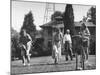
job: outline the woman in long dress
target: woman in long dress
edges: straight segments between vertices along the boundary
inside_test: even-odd
[[[61,57],[61,47],[62,35],[59,29],[57,29],[57,31],[53,36],[53,47],[52,56],[54,60],[55,63],[57,63]]]

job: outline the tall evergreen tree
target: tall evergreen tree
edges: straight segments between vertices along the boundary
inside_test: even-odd
[[[63,17],[64,25],[64,34],[68,28],[69,30],[70,28],[71,35],[74,35],[75,33],[74,18],[73,8],[71,4],[67,4],[65,10]]]
[[[22,29],[25,29],[27,33],[29,33],[31,35],[32,39],[35,37],[36,27],[33,22],[34,22],[34,20],[32,12],[30,11],[29,13],[25,15],[23,25],[21,29],[22,32]]]

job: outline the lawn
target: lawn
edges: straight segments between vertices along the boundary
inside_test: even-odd
[[[68,60],[70,61],[65,61],[65,59],[63,55],[62,57],[58,64],[55,65],[53,60],[51,56],[46,56],[44,57],[35,57],[31,58],[30,64],[32,65],[28,66],[27,65],[25,66],[22,65],[21,60],[12,61],[11,64],[11,74],[27,74],[34,73],[49,72],[53,72],[68,71],[75,71],[76,66],[75,68],[75,66],[76,62],[75,64],[76,61],[74,57],[73,61]],[[85,64],[85,70],[89,70],[96,69],[96,56],[94,55],[89,55],[89,62]]]

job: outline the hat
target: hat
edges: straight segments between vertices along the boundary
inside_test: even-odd
[[[70,31],[71,30],[67,29],[66,32],[70,33]]]

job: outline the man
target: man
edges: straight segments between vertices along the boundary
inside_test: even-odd
[[[85,57],[87,63],[88,61],[89,49],[89,40],[90,34],[89,30],[85,24],[86,23],[82,23],[82,25],[80,29],[80,33],[82,37],[83,45],[84,50],[84,54],[86,58]]]
[[[56,33],[53,35],[53,47],[52,56],[55,61],[56,64],[59,59],[60,57],[61,59],[61,41],[63,36],[60,31],[60,29],[57,29]]]
[[[72,51],[72,42],[70,34],[70,30],[68,28],[66,31],[66,35],[65,33],[63,41],[65,48],[66,58],[66,62],[68,59],[68,55],[69,55],[71,60],[73,60],[72,54],[73,56]]]
[[[20,40],[21,46],[21,50],[22,62],[25,67],[25,57],[26,57],[28,64],[29,67],[30,65],[30,55],[32,54],[29,53],[31,48],[32,43],[32,39],[28,33],[25,32],[27,31],[23,29],[21,32]]]

